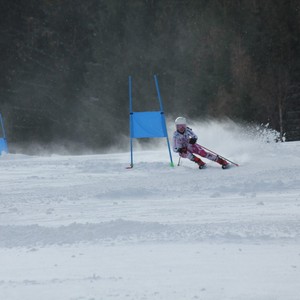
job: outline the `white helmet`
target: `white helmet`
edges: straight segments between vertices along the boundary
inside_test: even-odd
[[[176,125],[186,125],[186,118],[182,117],[178,117],[177,119],[176,117],[175,124]]]

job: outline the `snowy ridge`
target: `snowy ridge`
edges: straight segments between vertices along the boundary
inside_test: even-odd
[[[19,226],[0,226],[1,238],[0,247],[24,247],[56,245],[71,244],[83,242],[121,243],[160,242],[199,242],[203,241],[208,242],[253,242],[269,242],[276,241],[298,243],[300,242],[300,224],[296,221],[269,223],[264,222],[258,223],[217,223],[198,225],[168,225],[151,222],[141,222],[121,220],[106,222],[95,224],[84,224],[74,223],[66,226],[52,227],[45,227],[37,225]]]

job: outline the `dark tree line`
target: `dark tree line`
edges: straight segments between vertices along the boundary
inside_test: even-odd
[[[295,0],[250,0],[227,1],[223,0],[91,0],[87,1],[71,0],[13,0],[0,2],[0,59],[1,63],[0,88],[0,110],[4,117],[9,142],[28,144],[35,142],[46,145],[58,142],[67,146],[82,145],[97,150],[116,144],[122,136],[128,135],[128,74],[133,77],[134,111],[158,109],[153,78],[157,73],[166,113],[170,115],[185,115],[191,118],[224,117],[251,122],[269,123],[274,128],[284,133],[287,129],[300,132],[298,118],[300,91],[300,3]]]

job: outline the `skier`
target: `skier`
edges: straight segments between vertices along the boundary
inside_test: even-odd
[[[176,130],[173,136],[173,151],[178,153],[181,157],[189,159],[199,165],[199,169],[205,168],[205,164],[202,160],[193,154],[201,155],[200,156],[215,162],[219,163],[224,170],[229,165],[227,161],[214,154],[208,152],[203,149],[200,145],[196,143],[198,138],[196,134],[192,130],[192,129],[186,126],[186,119],[183,117],[178,117],[175,121]]]

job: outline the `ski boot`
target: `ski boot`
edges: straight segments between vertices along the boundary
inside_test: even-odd
[[[202,169],[206,167],[206,164],[199,158],[195,156],[193,156],[192,161],[194,161],[197,165],[198,163],[199,169]]]
[[[216,162],[220,164],[222,167],[222,169],[225,169],[229,167],[229,163],[225,160],[221,158],[218,156],[217,155],[217,159]]]

